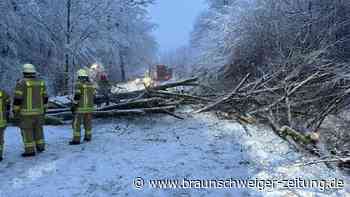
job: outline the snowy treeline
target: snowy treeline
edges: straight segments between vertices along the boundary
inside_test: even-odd
[[[326,60],[333,63],[342,64],[349,62],[350,54],[350,2],[345,0],[295,0],[291,1],[279,0],[208,0],[209,8],[201,13],[196,22],[192,34],[191,45],[196,53],[194,60],[196,65],[208,68],[219,67],[225,65],[230,65],[228,70],[234,71],[235,75],[246,72],[261,73],[273,69],[272,66],[303,64],[303,63],[318,62]]]
[[[93,1],[87,0],[1,0],[0,6],[0,85],[8,90],[20,76],[21,64],[27,62],[37,65],[42,77],[47,79],[52,93],[64,91],[67,72],[71,81],[76,70],[81,67],[87,66],[95,62],[101,62],[105,67],[113,80],[120,80],[123,76],[121,67],[130,72],[138,66],[143,66],[147,60],[153,58],[157,48],[157,44],[151,33],[155,25],[150,22],[147,10],[147,6],[154,0],[97,0]]]

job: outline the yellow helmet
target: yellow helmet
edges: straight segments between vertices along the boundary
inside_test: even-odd
[[[77,73],[78,77],[88,77],[88,72],[84,69],[79,69]]]
[[[35,66],[31,64],[24,64],[23,67],[23,73],[26,73],[35,74],[36,72]]]
[[[147,87],[152,87],[153,86],[153,82],[151,78],[149,77],[145,77],[143,80],[144,85]]]

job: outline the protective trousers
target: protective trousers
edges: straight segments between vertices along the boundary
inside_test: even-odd
[[[42,115],[32,115],[28,116],[21,116],[21,121],[20,125],[25,151],[25,153],[35,153],[35,148],[38,150],[44,150],[45,148],[45,143],[44,138],[43,127],[44,119]]]
[[[78,113],[74,115],[73,126],[73,142],[80,142],[81,136],[81,124],[82,122],[85,130],[85,135],[84,140],[86,140],[90,141],[92,137],[92,114],[90,113]]]

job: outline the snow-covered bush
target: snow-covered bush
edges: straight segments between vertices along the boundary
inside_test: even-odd
[[[324,61],[340,64],[348,63],[350,59],[350,30],[348,21],[350,17],[350,1],[318,0],[294,1],[274,0],[208,0],[209,8],[200,15],[194,27],[191,43],[196,52],[194,65],[207,68],[216,68],[227,65],[225,76],[242,78],[248,71],[258,76],[263,73],[270,72],[281,66],[293,67],[297,64],[306,64],[313,63],[322,65]],[[350,72],[347,68],[340,72]]]

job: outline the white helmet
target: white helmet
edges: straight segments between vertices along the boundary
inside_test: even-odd
[[[24,64],[23,67],[23,73],[35,74],[36,72],[35,66],[32,64]]]
[[[92,64],[90,68],[92,70],[101,71],[99,72],[104,71],[104,68],[102,64],[101,63],[97,63],[97,62],[93,64]]]

